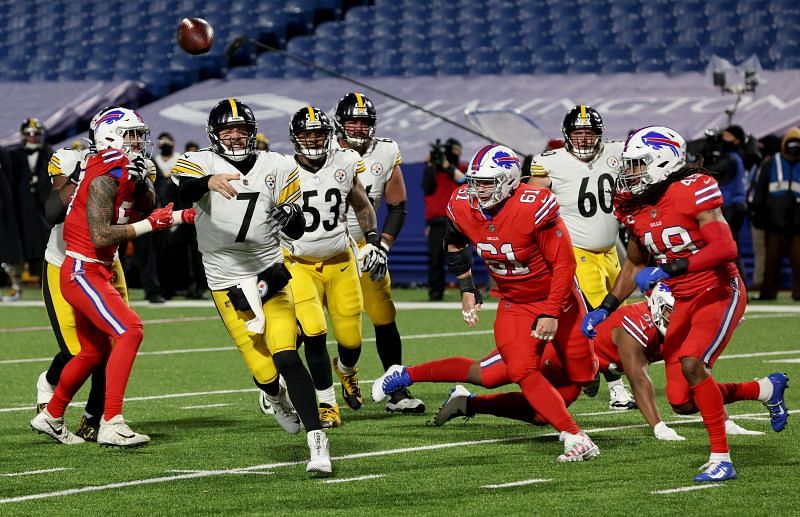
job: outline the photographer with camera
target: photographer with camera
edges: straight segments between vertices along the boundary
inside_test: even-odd
[[[447,221],[447,206],[453,191],[466,181],[464,173],[466,169],[466,163],[460,161],[462,150],[461,143],[454,138],[450,138],[443,144],[438,139],[432,144],[423,175],[422,187],[425,195],[424,199],[426,224],[425,233],[428,239],[429,256],[428,269],[428,278],[429,300],[434,301],[442,299],[445,285],[445,254],[443,246],[443,242]]]

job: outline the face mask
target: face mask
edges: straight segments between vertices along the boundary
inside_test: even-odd
[[[160,151],[162,156],[167,156],[172,154],[174,149],[174,145],[172,144],[165,143],[160,146]]]

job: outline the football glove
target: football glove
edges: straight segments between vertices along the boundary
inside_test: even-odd
[[[140,156],[128,162],[127,169],[129,176],[136,179],[142,179],[147,177],[147,173],[148,169],[146,165],[145,161],[143,157]]]
[[[588,338],[593,339],[596,335],[595,327],[607,318],[609,314],[608,310],[602,308],[598,308],[586,314],[583,319],[581,329],[582,333]]]
[[[685,437],[678,435],[676,431],[668,426],[662,421],[653,428],[654,434],[657,439],[664,441],[681,441],[685,440]]]
[[[270,211],[270,216],[277,224],[278,229],[283,229],[296,217],[301,216],[301,207],[293,203],[282,203],[273,207]]]
[[[153,231],[160,231],[165,230],[171,227],[173,223],[173,215],[172,213],[173,203],[169,203],[166,207],[155,209],[147,218],[147,220],[151,225]]]
[[[374,281],[380,281],[385,277],[388,267],[388,260],[387,253],[382,245],[366,244],[359,252],[360,271],[369,273],[370,278]]]
[[[660,267],[645,267],[635,275],[635,279],[637,286],[643,293],[650,290],[653,285],[660,281],[670,278],[670,274]]]

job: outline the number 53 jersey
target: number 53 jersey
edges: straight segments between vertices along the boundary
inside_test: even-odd
[[[224,158],[209,150],[202,151],[186,153],[173,168],[173,176],[192,178],[200,178],[216,174],[239,174],[241,178],[230,182],[238,194],[235,198],[227,199],[220,194],[212,191],[202,197],[195,205],[197,210],[195,224],[198,236],[198,247],[201,252],[209,287],[213,290],[225,289],[262,272],[270,266],[283,260],[277,228],[268,212],[278,203],[297,203],[301,198],[298,167],[292,158],[273,152],[258,152],[256,162],[245,175]]]
[[[534,157],[530,169],[532,177],[545,177],[550,179],[552,183],[550,189],[556,196],[561,207],[561,216],[569,231],[574,246],[585,250],[597,252],[608,250],[615,245],[618,232],[618,224],[613,214],[613,199],[623,142],[605,142],[596,158],[589,162],[581,161],[563,148],[543,153]]]

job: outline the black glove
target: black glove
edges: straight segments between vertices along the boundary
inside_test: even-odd
[[[80,163],[78,163],[73,170],[66,179],[67,183],[71,183],[76,185],[80,182],[82,168]]]
[[[295,217],[301,216],[302,212],[301,207],[293,203],[284,203],[274,206],[270,211],[270,215],[281,229],[285,228]]]
[[[143,157],[139,156],[129,162],[127,166],[128,175],[135,179],[139,179],[146,178],[148,170],[145,161]]]

